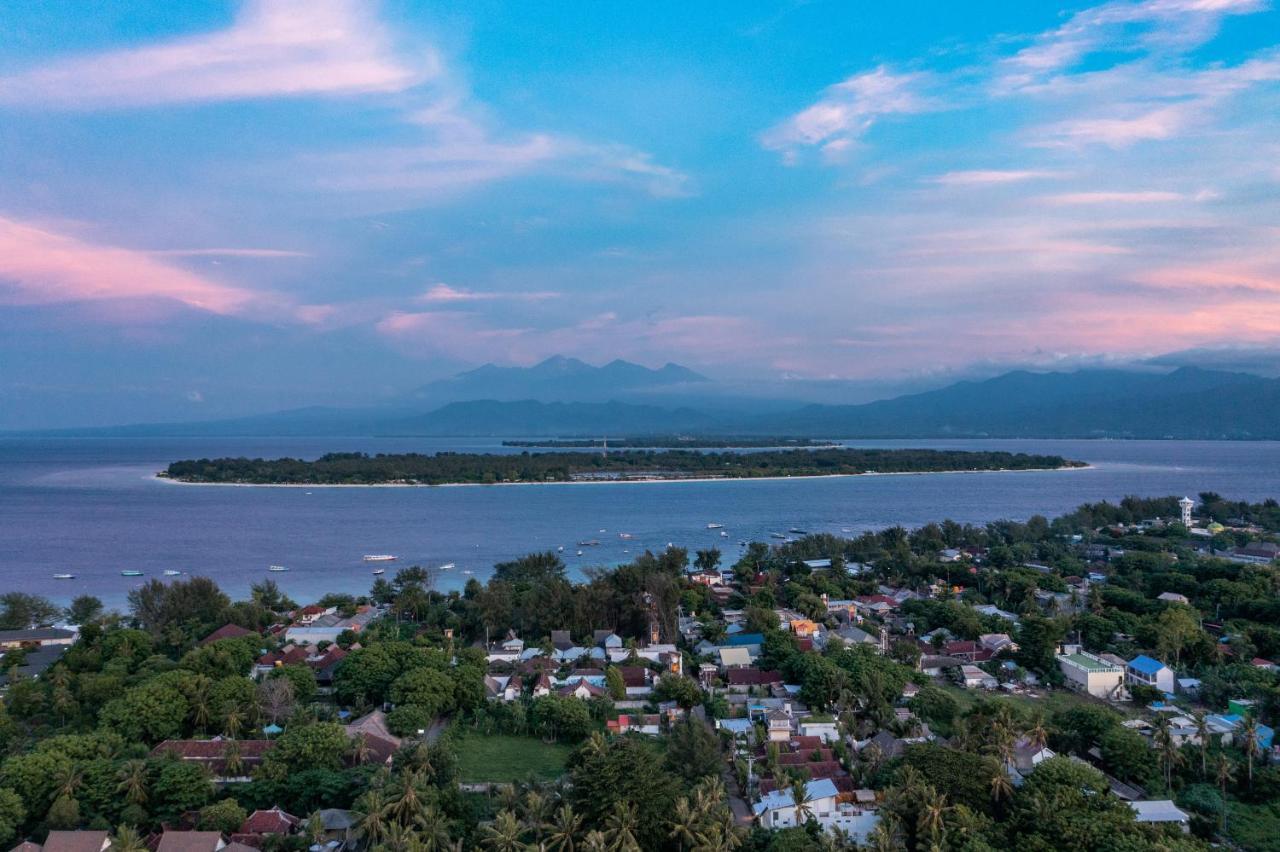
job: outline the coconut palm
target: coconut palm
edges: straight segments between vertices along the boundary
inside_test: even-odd
[[[401,825],[409,825],[417,818],[424,805],[421,774],[419,770],[406,769],[402,774],[400,785],[390,802],[388,809],[388,815]]]
[[[581,852],[608,852],[611,848],[609,842],[602,831],[597,830],[593,830],[586,835],[581,846]]]
[[[990,782],[990,792],[992,800],[997,803],[1009,800],[1013,795],[1014,790],[1011,779],[1002,769],[998,769],[993,775]]]
[[[577,838],[582,828],[583,818],[574,812],[571,806],[564,803],[555,813],[554,818],[548,828],[546,840],[548,848],[557,852],[575,852]]]
[[[315,811],[308,818],[305,825],[305,835],[312,845],[319,845],[323,843],[325,835],[325,828],[323,819],[319,811]]]
[[[359,835],[364,838],[369,846],[377,846],[385,836],[390,823],[388,816],[388,800],[382,789],[372,788],[364,793],[356,802],[357,819],[356,824]]]
[[[798,780],[791,785],[791,790],[795,813],[796,824],[800,825],[806,822],[813,812],[812,801],[806,782]]]
[[[740,843],[736,833],[718,824],[711,824],[707,830],[699,835],[697,845],[693,847],[693,852],[732,852]]]
[[[227,741],[222,750],[223,774],[227,777],[239,777],[244,770],[244,763],[239,742],[233,739]]]
[[[1227,804],[1226,791],[1227,785],[1234,777],[1233,767],[1226,755],[1219,753],[1215,769],[1215,775],[1219,785],[1223,805],[1221,813],[1221,819],[1220,830],[1225,830],[1227,811],[1226,802]]]
[[[387,828],[380,847],[388,852],[415,852],[418,844],[416,835],[412,829],[398,823],[393,822]]]
[[[523,827],[513,811],[509,810],[502,810],[497,815],[492,823],[484,827],[484,837],[482,842],[485,847],[496,852],[521,852],[525,847],[522,839]]]
[[[1207,754],[1210,736],[1210,733],[1207,720],[1207,715],[1203,713],[1197,713],[1194,717],[1197,738],[1199,745],[1201,760],[1201,779],[1207,778]]]
[[[871,834],[869,846],[875,852],[899,852],[902,848],[899,836],[899,829],[897,820],[891,816],[884,816]]]
[[[418,830],[422,846],[425,852],[440,852],[449,848],[452,843],[448,822],[438,807],[433,804],[420,811],[415,819],[415,826]]]
[[[368,741],[367,735],[362,732],[351,739],[348,757],[353,766],[363,765],[370,757],[372,753],[372,749]]]
[[[532,830],[536,842],[541,839],[546,816],[551,804],[547,796],[537,789],[531,789],[524,795],[523,810],[526,824]]]
[[[116,791],[123,794],[127,803],[141,807],[146,805],[149,797],[147,771],[147,765],[145,761],[136,759],[126,761],[119,771],[117,776],[118,782]]]
[[[224,732],[226,736],[232,739],[237,738],[243,727],[245,720],[242,712],[239,707],[233,706],[226,712],[223,722]]]
[[[120,825],[111,841],[111,852],[147,852],[148,848],[142,837],[135,828],[127,825]]]
[[[678,843],[680,849],[683,850],[694,845],[698,838],[698,827],[702,820],[702,815],[699,809],[691,806],[688,797],[681,797],[676,803],[670,821],[671,830],[668,837]]]
[[[1248,780],[1251,790],[1253,779],[1253,763],[1255,754],[1260,753],[1260,738],[1257,723],[1251,715],[1244,719],[1240,729],[1240,744],[1246,755],[1247,761]]]
[[[51,779],[54,787],[54,798],[63,798],[72,799],[81,786],[83,779],[82,773],[72,765],[67,765],[54,771]]]
[[[197,732],[204,732],[211,719],[212,715],[209,691],[211,682],[207,676],[196,676],[187,694],[192,725]]]
[[[929,836],[931,846],[942,846],[945,830],[945,816],[950,810],[946,805],[946,798],[929,788],[926,798],[921,804],[918,820],[920,833]]]
[[[614,808],[605,821],[606,835],[612,849],[616,852],[640,852],[640,846],[635,835],[637,823],[637,814],[635,805],[619,801],[615,803]]]

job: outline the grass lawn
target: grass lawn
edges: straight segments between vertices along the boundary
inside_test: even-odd
[[[1097,707],[1105,706],[1125,717],[1137,716],[1136,710],[1130,706],[1122,705],[1118,707],[1083,694],[1064,689],[1036,689],[1037,697],[1032,697],[1025,695],[1009,695],[1000,691],[986,692],[979,690],[970,690],[951,684],[943,686],[959,703],[961,712],[970,709],[979,697],[999,698],[1036,712],[1042,712],[1047,718],[1057,712],[1083,705]]]
[[[532,775],[543,780],[554,780],[564,773],[565,763],[573,747],[563,743],[547,744],[537,738],[502,735],[483,736],[467,735],[457,740],[457,750],[461,780],[465,782],[487,782],[506,783],[523,780]]]

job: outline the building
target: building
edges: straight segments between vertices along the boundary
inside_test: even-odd
[[[1184,496],[1178,503],[1180,510],[1180,518],[1182,525],[1188,529],[1192,527],[1192,510],[1194,506],[1194,501],[1189,498]]]
[[[23,843],[13,851],[24,848],[28,852],[105,852],[112,846],[107,831],[95,830],[56,830],[49,832],[43,844]]]
[[[1185,595],[1174,592],[1164,592],[1157,596],[1158,600],[1168,603],[1174,603],[1184,605],[1189,605],[1189,600]]]
[[[781,710],[770,710],[766,716],[768,732],[768,741],[773,742],[789,742],[792,734],[791,719],[789,714]]]
[[[42,627],[29,629],[0,631],[0,651],[4,651],[21,648],[32,649],[50,646],[71,646],[76,640],[79,634],[74,630],[52,627]]]
[[[1183,832],[1190,832],[1190,818],[1188,814],[1182,811],[1170,800],[1151,800],[1149,801],[1133,801],[1129,803],[1135,814],[1135,820],[1140,823],[1153,824],[1174,824],[1179,826]]]
[[[1126,683],[1130,685],[1137,684],[1153,687],[1164,693],[1173,693],[1176,685],[1174,673],[1168,666],[1157,660],[1145,655],[1139,655],[1127,663],[1125,677]]]
[[[161,837],[155,852],[217,852],[227,845],[220,832],[214,831],[172,831],[166,830]]]
[[[834,783],[829,779],[806,782],[805,788],[808,801],[805,807],[805,818],[798,818],[795,802],[791,789],[776,790],[766,794],[752,807],[758,823],[763,827],[771,829],[778,829],[802,825],[810,814],[816,819],[828,817],[836,811],[838,791]]]
[[[216,737],[209,740],[165,740],[155,746],[149,755],[154,758],[170,756],[182,761],[204,767],[212,778],[221,783],[248,782],[255,769],[263,763],[267,754],[276,744],[270,740],[235,740]]]
[[[989,690],[994,689],[998,686],[997,679],[975,665],[965,664],[960,667],[962,682],[963,686],[968,689],[980,688]]]
[[[1126,668],[1109,662],[1092,654],[1077,649],[1073,649],[1057,657],[1060,669],[1070,688],[1106,700],[1118,698],[1122,694]]]

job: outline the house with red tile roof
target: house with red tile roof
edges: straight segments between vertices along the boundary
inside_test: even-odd
[[[253,635],[258,635],[253,631],[232,623],[230,623],[219,628],[200,641],[199,645],[204,646],[223,639],[236,638]]]
[[[277,806],[264,810],[257,810],[248,816],[242,825],[239,834],[246,835],[287,835],[293,833],[301,823],[301,819],[286,812]]]
[[[208,740],[165,740],[155,746],[150,753],[151,757],[171,756],[182,761],[206,767],[212,777],[221,783],[244,782],[249,780],[253,770],[262,764],[266,755],[276,744],[270,740],[235,740],[218,737]],[[239,763],[239,769],[229,766],[233,759]]]

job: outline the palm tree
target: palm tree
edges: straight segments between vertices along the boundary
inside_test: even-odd
[[[437,806],[433,804],[420,811],[415,820],[422,846],[425,852],[441,852],[449,847],[451,843],[451,837],[447,820]]]
[[[927,798],[922,802],[918,819],[920,833],[929,835],[931,846],[941,846],[943,840],[945,827],[944,818],[949,809],[946,805],[946,798],[930,788],[927,792]]]
[[[416,836],[412,829],[398,823],[393,822],[388,826],[380,848],[388,852],[414,852],[417,842]]]
[[[693,847],[693,852],[731,852],[740,844],[740,840],[731,828],[726,828],[718,824],[711,824],[707,830],[699,835],[697,845]]]
[[[902,848],[899,838],[899,830],[897,821],[894,817],[885,815],[880,821],[870,836],[870,848],[875,852],[898,852]]]
[[[118,783],[116,791],[123,794],[127,803],[141,807],[145,805],[149,799],[146,761],[135,759],[125,762],[117,775]]]
[[[323,819],[319,811],[315,811],[309,817],[305,825],[305,835],[312,845],[319,845],[324,842],[325,832],[325,828]]]
[[[525,793],[524,802],[524,813],[526,823],[533,832],[535,841],[541,840],[545,820],[550,803],[545,794],[536,789],[532,789]]]
[[[1037,751],[1044,748],[1048,739],[1048,732],[1045,726],[1043,714],[1037,714],[1031,726],[1025,733],[1025,735],[1033,749]]]
[[[525,848],[521,837],[523,829],[514,812],[507,810],[502,810],[497,815],[492,823],[484,827],[484,833],[483,846],[496,852],[520,852]]]
[[[370,757],[372,750],[368,742],[367,735],[363,732],[352,738],[348,755],[351,763],[355,766],[363,765]]]
[[[806,782],[797,780],[791,785],[791,790],[795,812],[796,825],[803,825],[812,814],[812,802]]]
[[[1210,735],[1206,713],[1197,713],[1194,717],[1201,758],[1201,776],[1203,780],[1207,776],[1207,752]]]
[[[583,818],[574,812],[570,804],[564,804],[556,811],[554,819],[550,825],[546,840],[548,847],[556,852],[575,852],[575,843],[582,826]]]
[[[603,832],[596,830],[592,830],[586,835],[581,846],[581,852],[609,852],[611,847]]]
[[[1241,746],[1247,756],[1248,780],[1251,790],[1253,779],[1253,762],[1255,754],[1260,753],[1260,739],[1256,720],[1251,716],[1247,716],[1242,723],[1240,731]]]
[[[681,850],[694,845],[698,838],[697,831],[701,818],[700,809],[691,806],[688,797],[681,797],[677,802],[670,820],[671,830],[668,837],[678,843]]]
[[[143,839],[136,829],[127,825],[120,825],[111,841],[111,852],[147,852],[148,848]]]
[[[211,718],[211,711],[209,695],[210,679],[203,676],[197,676],[194,680],[187,696],[190,707],[191,720],[194,728],[197,732],[204,732]]]
[[[72,765],[68,765],[57,770],[53,773],[52,779],[54,787],[54,799],[64,797],[71,800],[81,785],[83,778],[83,774]]]
[[[223,773],[226,777],[238,777],[243,770],[244,764],[238,740],[228,740],[222,751]]]
[[[641,848],[635,836],[637,820],[636,806],[620,801],[615,803],[613,810],[606,819],[605,824],[607,837],[614,852],[640,852]]]
[[[1233,766],[1226,755],[1219,753],[1216,765],[1216,776],[1220,789],[1222,804],[1220,830],[1225,830],[1227,811],[1226,785],[1234,778]]]
[[[379,845],[386,834],[389,825],[387,800],[383,790],[372,788],[364,793],[356,803],[358,833],[371,847]]]
[[[1173,768],[1184,760],[1183,756],[1177,745],[1172,733],[1168,717],[1162,714],[1155,735],[1155,740],[1164,772],[1166,788],[1170,788]]]
[[[424,805],[422,794],[420,771],[407,769],[402,773],[401,784],[395,796],[391,801],[388,808],[388,814],[397,822],[402,825],[407,825],[413,822],[418,816]]]
[[[224,731],[227,737],[233,739],[237,738],[243,726],[244,722],[243,713],[239,707],[233,705],[226,713],[224,717]]]
[[[1004,770],[998,768],[991,778],[990,786],[991,798],[996,803],[1009,800],[1012,796],[1014,791],[1011,780]]]

